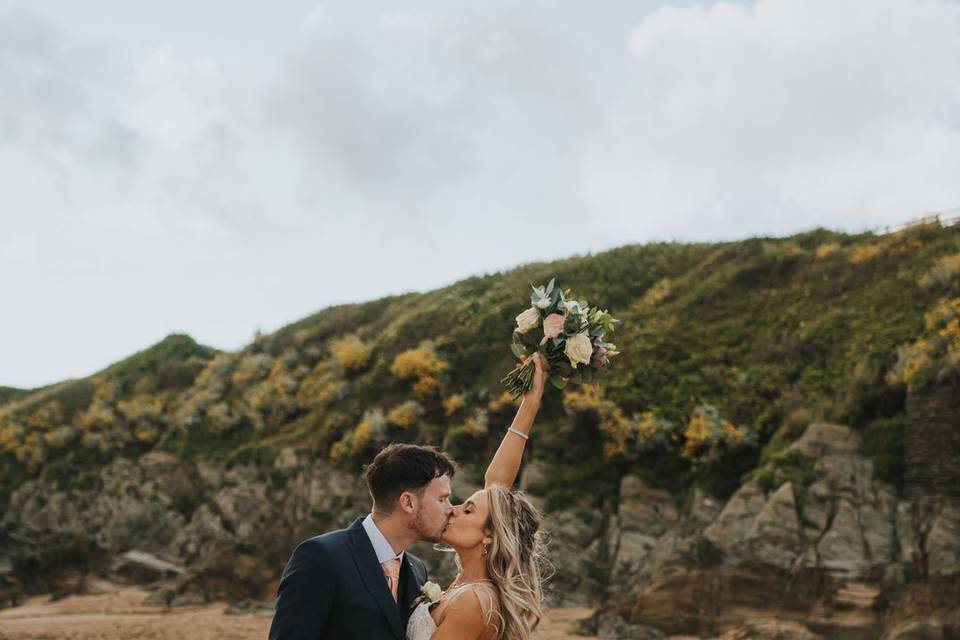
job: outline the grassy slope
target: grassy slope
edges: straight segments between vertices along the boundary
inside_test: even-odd
[[[819,230],[788,238],[755,239],[721,244],[654,244],[623,247],[600,254],[526,265],[511,271],[464,280],[442,289],[329,308],[256,341],[237,354],[220,354],[177,335],[94,376],[22,396],[0,408],[0,428],[12,428],[0,476],[4,495],[22,479],[46,469],[93,468],[112,457],[162,447],[185,456],[268,462],[278,446],[291,444],[313,448],[318,456],[327,456],[333,443],[352,432],[370,408],[388,409],[412,398],[410,385],[393,377],[388,369],[395,355],[428,339],[448,367],[441,377],[441,396],[462,395],[466,407],[448,418],[437,401],[424,401],[425,414],[407,429],[390,428],[341,463],[357,467],[383,440],[448,441],[464,460],[484,457],[498,437],[511,411],[487,406],[500,393],[499,378],[513,365],[508,346],[513,317],[526,305],[530,282],[541,283],[554,276],[580,298],[609,309],[624,322],[616,340],[623,352],[605,383],[606,394],[628,414],[648,410],[682,424],[699,402],[711,403],[734,423],[753,427],[768,450],[789,441],[791,415],[844,420],[865,431],[872,452],[892,459],[885,472],[897,475],[897,438],[882,429],[896,429],[903,412],[903,393],[882,382],[896,346],[914,339],[935,296],[916,285],[936,258],[960,250],[960,227],[925,226],[886,236],[850,236]],[[646,461],[632,460],[613,468],[602,461],[595,424],[573,432],[552,389],[542,413],[538,457],[552,464],[547,485],[559,497],[588,486],[599,494],[611,493],[620,472],[644,472]],[[372,348],[369,364],[357,371],[330,371],[329,343],[352,332]],[[756,461],[756,452],[725,467],[710,488],[727,493]],[[689,466],[673,460],[650,475],[672,488],[689,486],[694,476]],[[490,432],[459,441],[448,437],[478,408],[486,409]],[[50,419],[75,431],[65,437],[77,446],[55,446],[38,441],[53,427]],[[318,404],[304,391],[332,380],[342,387],[332,400]],[[146,417],[120,404],[132,400],[159,408]],[[146,424],[156,435],[148,439],[130,436]],[[103,434],[94,447],[84,437],[87,432]],[[94,420],[94,404],[113,416]],[[56,400],[59,413],[39,415]],[[23,455],[24,446],[38,450],[37,458]],[[651,298],[654,284],[662,295]]]
[[[30,390],[3,386],[0,386],[0,405],[12,400],[30,393]]]

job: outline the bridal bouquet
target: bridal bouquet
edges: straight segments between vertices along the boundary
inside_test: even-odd
[[[555,278],[545,287],[532,286],[531,306],[516,317],[517,325],[513,333],[511,349],[519,359],[538,352],[550,368],[550,381],[556,388],[563,388],[569,382],[590,382],[608,366],[609,358],[618,354],[615,345],[605,340],[618,322],[605,310],[589,306],[587,302],[568,299],[571,293],[555,287]],[[535,370],[534,363],[532,359],[518,366],[501,380],[516,401],[530,388]]]

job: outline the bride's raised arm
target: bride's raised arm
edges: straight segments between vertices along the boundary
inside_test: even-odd
[[[519,470],[527,438],[540,407],[546,379],[546,373],[539,353],[535,353],[533,357],[535,362],[535,370],[531,387],[523,396],[521,404],[509,429],[505,434],[485,474],[485,489],[496,484],[510,491]]]

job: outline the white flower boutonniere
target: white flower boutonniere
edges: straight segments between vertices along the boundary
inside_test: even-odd
[[[437,584],[431,581],[427,581],[420,587],[421,595],[413,601],[412,608],[416,607],[422,603],[426,603],[431,604],[438,601],[443,594],[442,588]]]

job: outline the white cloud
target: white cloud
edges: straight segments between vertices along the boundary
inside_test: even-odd
[[[186,62],[179,60],[171,46],[164,46],[154,52],[136,68],[126,122],[152,144],[175,149],[181,148],[222,121],[222,90],[217,63],[208,59]]]
[[[0,384],[35,384],[90,371],[178,329],[221,347],[237,347],[259,327],[269,330],[328,304],[435,286],[472,273],[656,238],[721,238],[786,232],[818,224],[857,229],[960,203],[960,42],[957,4],[943,0],[767,0],[713,3],[616,0],[600,11],[577,0],[456,4],[438,0],[343,2],[300,0],[281,9],[251,4],[240,23],[233,4],[170,2],[148,19],[120,0],[92,0],[88,11],[124,17],[107,41],[78,32],[84,13],[52,0],[36,0],[51,7],[49,20],[29,11],[0,10],[0,273],[18,274],[4,291],[25,311],[0,317]],[[188,21],[218,38],[180,36],[171,26]],[[59,359],[46,361],[36,354],[36,343]]]
[[[309,29],[318,25],[324,18],[328,9],[326,2],[321,2],[308,12],[304,18],[304,26]]]
[[[631,33],[627,45],[634,62],[626,81],[629,87],[594,147],[587,175],[590,199],[599,208],[620,213],[611,221],[643,234],[712,237],[822,225],[847,227],[903,219],[923,211],[960,204],[960,132],[956,118],[960,108],[960,7],[945,2],[788,0],[761,0],[748,6],[720,3],[710,7],[664,8],[643,20]]]

